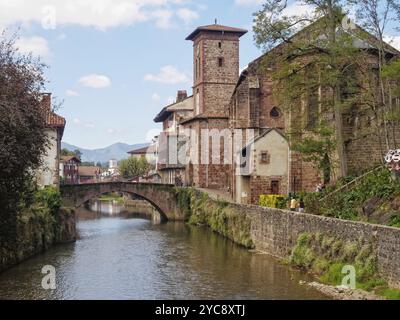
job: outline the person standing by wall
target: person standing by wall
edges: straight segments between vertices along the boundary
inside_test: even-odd
[[[292,197],[290,204],[290,211],[296,211],[297,205],[297,199],[296,201],[295,197]]]

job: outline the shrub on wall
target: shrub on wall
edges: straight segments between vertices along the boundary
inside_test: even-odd
[[[284,196],[280,195],[261,195],[260,198],[259,205],[263,207],[276,208],[281,209],[285,209],[286,207],[286,199]]]

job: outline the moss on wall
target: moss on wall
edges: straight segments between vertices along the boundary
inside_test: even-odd
[[[44,251],[54,244],[75,241],[76,237],[75,214],[74,210],[67,208],[60,207],[61,200],[58,191],[53,188],[45,188],[37,191],[33,204],[20,210],[16,217],[16,228],[17,232],[13,238],[8,239],[0,244],[0,272],[24,260]]]
[[[247,215],[239,210],[237,206],[233,206],[229,203],[225,201],[212,199],[206,194],[197,190],[189,188],[190,189],[176,188],[176,195],[179,208],[185,215],[189,224],[201,226],[209,226],[213,231],[218,233],[247,248],[255,248],[251,237],[251,220]]]
[[[385,296],[396,296],[397,290],[387,288],[387,282],[381,278],[378,272],[377,259],[377,255],[373,247],[360,241],[344,241],[340,238],[324,235],[320,233],[302,233],[299,238],[288,259],[289,263],[295,266],[315,273],[323,283],[334,285],[342,285],[342,280],[346,274],[342,273],[343,268],[349,265],[354,267],[356,271],[356,287],[363,290],[372,291]]]

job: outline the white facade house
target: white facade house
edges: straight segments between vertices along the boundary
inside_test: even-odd
[[[47,93],[42,96],[41,106],[47,125],[46,133],[49,143],[47,150],[43,158],[43,164],[37,171],[37,184],[42,187],[49,186],[53,186],[58,187],[60,183],[59,169],[61,149],[61,141],[66,123],[65,119],[52,111],[51,106],[51,93]]]

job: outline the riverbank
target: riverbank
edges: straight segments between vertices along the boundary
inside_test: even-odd
[[[72,242],[76,241],[76,231],[75,210],[68,208],[60,207],[59,195],[57,191],[52,189],[44,189],[38,191],[35,197],[35,202],[29,207],[22,210],[16,215],[16,231],[14,237],[1,244],[0,249],[0,272],[1,272],[48,249],[53,245],[58,244]]]
[[[213,199],[206,194],[194,189],[178,189],[177,196],[181,210],[187,214],[190,223],[197,225],[204,225],[237,243],[251,249],[256,249],[283,260],[288,260],[295,255],[298,259],[302,258],[304,263],[298,266],[312,272],[314,267],[320,269],[322,275],[327,274],[327,280],[333,281],[335,285],[341,285],[342,279],[346,276],[342,272],[343,263],[353,265],[358,273],[357,281],[367,290],[380,289],[396,297],[396,290],[387,289],[388,286],[396,289],[400,289],[400,229],[359,222],[348,221],[313,215],[232,203],[223,200]],[[299,242],[304,233],[320,235],[317,241],[307,243],[299,248]],[[315,252],[311,249],[313,244]]]
[[[325,295],[310,287],[300,285],[301,281],[312,282],[312,277],[281,264],[275,259],[265,254],[255,254],[213,232],[208,228],[201,228],[188,225],[183,222],[153,223],[149,220],[135,217],[129,218],[103,215],[93,220],[78,221],[77,228],[80,238],[75,244],[54,246],[44,253],[40,254],[5,272],[0,275],[0,299],[67,300],[228,300],[312,300],[328,299]],[[57,269],[57,290],[43,290],[41,286],[43,275],[40,271],[44,265],[52,265]]]

